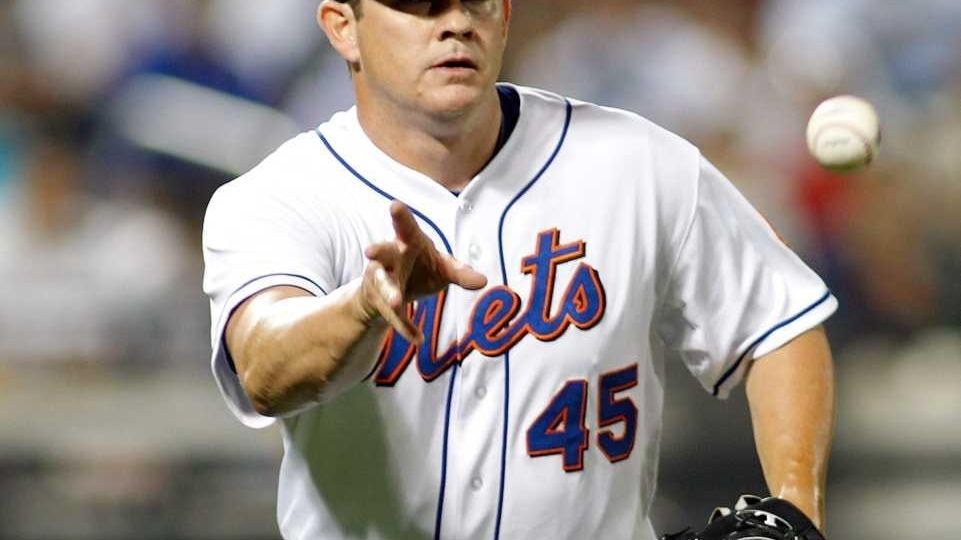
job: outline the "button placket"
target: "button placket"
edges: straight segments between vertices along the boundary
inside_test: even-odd
[[[457,480],[451,482],[451,504],[459,520],[466,523],[472,522],[478,507],[478,499],[486,499],[492,487],[487,485],[487,481],[496,483],[499,452],[494,448],[488,448],[478,436],[477,431],[466,426],[476,426],[478,422],[492,428],[499,424],[500,416],[492,412],[494,387],[488,388],[487,362],[477,352],[470,354],[470,360],[465,358],[458,371],[458,394],[455,398],[459,405],[455,422],[463,429],[461,442],[464,446],[451,464],[457,471]],[[454,252],[458,259],[492,278],[485,254],[486,243],[482,240],[489,227],[476,201],[463,199],[458,202]],[[450,304],[447,313],[458,320],[458,339],[463,339],[471,327],[470,319],[474,303],[483,292],[458,289],[455,297],[457,304]]]

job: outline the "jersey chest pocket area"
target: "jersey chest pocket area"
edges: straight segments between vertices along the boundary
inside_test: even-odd
[[[564,382],[526,429],[527,454],[532,458],[542,458],[548,456],[558,456],[563,470],[569,473],[584,470],[585,454],[589,451],[600,451],[611,464],[627,460],[632,454],[637,434],[638,408],[630,391],[638,385],[638,364],[634,363],[602,374],[593,381],[586,379],[571,379]],[[594,425],[587,425],[589,407],[595,407],[591,417]]]

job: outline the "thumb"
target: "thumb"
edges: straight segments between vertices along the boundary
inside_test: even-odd
[[[443,258],[443,264],[445,267],[445,275],[450,282],[463,288],[470,290],[476,290],[481,289],[487,285],[488,281],[487,277],[466,264],[446,254]]]

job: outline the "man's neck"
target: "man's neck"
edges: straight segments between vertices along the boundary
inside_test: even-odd
[[[447,189],[456,192],[463,190],[474,176],[487,164],[495,150],[502,119],[502,114],[496,90],[492,87],[490,94],[474,109],[455,116],[439,117],[388,105],[382,101],[358,99],[358,117],[363,130],[375,145],[396,161],[433,179]]]

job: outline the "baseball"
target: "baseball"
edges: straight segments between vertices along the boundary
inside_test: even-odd
[[[849,95],[842,95],[825,100],[814,110],[807,127],[807,142],[810,153],[823,166],[831,170],[842,171],[854,170],[871,163],[879,151],[880,137],[880,125],[876,110],[872,104],[861,98]]]

